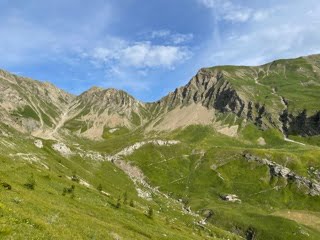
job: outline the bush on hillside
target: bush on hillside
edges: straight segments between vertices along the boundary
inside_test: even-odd
[[[32,190],[34,190],[36,185],[36,180],[35,182],[34,176],[35,175],[31,174],[27,181],[24,185],[27,189]]]
[[[154,217],[154,211],[152,207],[150,205],[148,208],[147,216],[151,219]]]
[[[132,207],[135,207],[135,204],[133,200],[131,199],[129,204],[131,208]]]
[[[8,190],[12,190],[12,189],[11,185],[5,182],[1,182],[1,186],[5,189]]]
[[[119,197],[116,204],[116,208],[120,208],[121,206],[121,197]]]
[[[64,188],[63,191],[62,195],[64,196],[68,194],[72,194],[70,195],[74,197],[74,194],[75,186],[73,185],[69,188]]]
[[[80,178],[77,176],[76,172],[73,172],[73,175],[71,176],[71,180],[78,183],[80,182]]]
[[[124,200],[123,198],[123,204],[126,205],[128,204],[128,195],[126,191],[123,195]]]
[[[102,185],[100,183],[97,188],[97,189],[100,193],[103,189]]]

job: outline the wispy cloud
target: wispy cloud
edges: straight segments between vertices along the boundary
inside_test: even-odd
[[[268,10],[260,9],[259,10],[244,6],[233,2],[228,0],[196,0],[205,7],[210,9],[214,9],[217,16],[219,18],[226,21],[237,22],[245,22],[251,20],[260,21],[266,18],[270,15],[271,11],[272,10]]]
[[[157,38],[165,40],[167,43],[172,44],[178,45],[179,44],[184,44],[190,42],[192,39],[193,41],[194,35],[191,33],[185,33],[187,34],[180,33],[176,33],[171,31],[167,29],[164,29],[160,30],[152,31],[150,35],[151,39],[157,39]]]
[[[190,33],[188,34],[173,34],[172,36],[172,40],[174,44],[179,44],[191,41],[193,38],[194,37],[192,33],[191,35]]]
[[[74,18],[70,17],[66,14],[61,14],[76,1],[72,0],[66,4],[59,0],[54,5],[41,3],[42,2],[32,1],[25,5],[22,3],[17,7],[13,7],[2,10],[0,17],[0,52],[2,65],[9,66],[20,64],[35,63],[50,59],[65,58],[67,54],[74,54],[78,49],[86,47],[99,41],[110,20],[107,16],[111,16],[111,6],[104,4],[97,10],[94,3],[90,8],[84,9],[78,9],[74,6],[72,6],[75,10],[79,10],[79,14],[84,13],[82,18],[77,18],[77,23]],[[37,18],[38,10],[48,11],[47,16],[43,16],[41,19]],[[75,29],[75,24],[79,25]],[[47,10],[51,7],[51,11]],[[94,28],[90,27],[94,24]]]
[[[161,29],[163,30],[156,30],[151,32],[151,38],[162,38],[167,37],[171,35],[171,31],[166,29]]]
[[[318,30],[320,25],[320,7],[317,7],[316,0],[309,0],[307,4],[297,0],[290,1],[286,0],[281,2],[271,1],[270,4],[252,4],[248,1],[230,1],[208,0],[196,0],[211,11],[212,22],[215,23],[211,37],[203,48],[204,50],[197,57],[199,64],[204,66],[213,65],[229,64],[250,65],[259,65],[278,58],[288,58],[315,53],[319,50],[320,34]],[[232,22],[237,21],[237,27],[229,27],[219,31],[221,26],[220,21]],[[237,8],[240,15],[235,14],[233,20],[229,15]],[[244,3],[252,7],[247,7]],[[218,23],[216,21],[218,15]],[[222,44],[214,44],[218,42]]]

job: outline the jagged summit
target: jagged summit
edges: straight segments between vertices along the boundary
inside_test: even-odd
[[[108,88],[106,89],[98,87],[93,87],[88,90],[84,92],[76,98],[78,99],[82,99],[84,101],[90,102],[101,101],[102,104],[106,103],[113,104],[121,105],[126,105],[133,106],[135,101],[136,102],[140,102],[126,92],[122,90],[120,90],[113,88]]]
[[[89,89],[80,94],[81,95],[88,93],[92,94],[91,93],[99,92],[105,90],[104,88],[96,86],[94,86]]]

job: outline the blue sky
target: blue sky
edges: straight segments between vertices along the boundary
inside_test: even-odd
[[[196,72],[202,67],[227,64],[248,65],[258,65],[279,58],[288,58],[320,52],[320,5],[318,0],[267,0],[263,1],[245,0],[90,0],[58,0],[52,1],[30,0],[0,0],[0,68],[25,76],[40,80],[51,82],[67,91],[78,94],[93,86],[112,87],[125,90],[142,101],[152,101],[157,100],[177,87],[187,83]]]

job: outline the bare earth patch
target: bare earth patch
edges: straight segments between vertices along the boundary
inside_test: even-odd
[[[307,211],[301,211],[283,210],[285,211],[280,211],[273,213],[273,215],[278,216],[292,220],[300,224],[302,224],[313,228],[317,230],[320,230],[320,213]]]
[[[218,132],[225,135],[232,137],[238,136],[237,135],[239,125],[238,127],[238,125],[234,125],[234,126],[219,128],[221,129],[217,129]]]
[[[264,138],[262,137],[260,137],[257,141],[259,145],[264,146],[266,145],[266,142]]]
[[[166,114],[162,120],[158,125],[156,123],[161,119],[156,119],[151,126],[147,128],[147,131],[151,131],[153,130],[160,131],[173,130],[181,127],[185,127],[193,124],[206,125],[212,124],[214,119],[214,115],[215,111],[213,110],[209,110],[201,105],[197,104],[192,104],[185,107],[180,108],[176,108]]]

